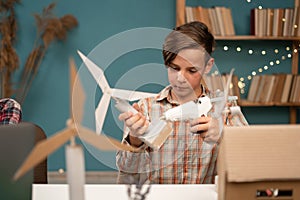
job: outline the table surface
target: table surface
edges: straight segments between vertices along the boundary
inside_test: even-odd
[[[190,200],[197,200],[201,199],[210,200],[217,200],[216,186],[212,184],[205,184],[200,185],[151,185],[149,193],[146,196],[146,200],[157,200],[162,199],[183,200],[181,199]],[[127,193],[128,185],[109,184],[111,185],[101,184],[85,184],[85,200],[92,200],[107,199],[112,200],[129,199]],[[33,184],[32,191],[32,200],[51,200],[56,199],[65,200],[69,200],[68,185],[66,184]],[[144,191],[148,185],[145,185],[142,191]],[[132,186],[132,190],[135,191],[135,186]]]

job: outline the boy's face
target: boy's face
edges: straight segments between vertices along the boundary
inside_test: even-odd
[[[202,78],[202,74],[207,71],[207,67],[210,68],[210,66],[205,66],[205,54],[203,50],[195,49],[185,49],[180,51],[176,57],[168,67],[168,77],[170,84],[172,87],[172,94],[173,98],[176,98],[179,102],[184,103],[188,101],[194,100],[201,95],[202,91],[201,90],[200,83]],[[210,58],[207,65],[212,65],[214,59]]]

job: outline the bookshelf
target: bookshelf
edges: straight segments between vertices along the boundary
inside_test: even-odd
[[[291,41],[292,43],[293,49],[298,49],[300,42],[300,37],[269,36],[265,36],[245,35],[232,35],[230,36],[215,36],[216,41],[217,40],[280,40]],[[289,107],[289,118],[290,124],[296,124],[297,120],[297,108],[300,107],[300,103],[280,103],[268,102],[264,103],[258,102],[250,102],[246,100],[242,99],[240,100],[239,101],[239,105],[243,107],[258,107],[263,106],[261,107],[270,106],[282,106]],[[185,1],[187,0],[176,0],[176,26],[178,26],[185,23],[185,8],[186,4]],[[298,51],[294,52],[293,52],[291,68],[291,74],[295,75],[299,74],[298,73],[299,54]],[[295,0],[295,7],[300,5],[299,4],[299,0]]]

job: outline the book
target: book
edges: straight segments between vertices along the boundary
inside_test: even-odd
[[[257,93],[256,91],[254,102],[260,102],[260,99],[263,92],[264,84],[265,80],[264,76],[266,75],[262,75],[261,74],[260,79],[257,89]]]
[[[226,34],[224,25],[225,23],[224,24],[224,19],[222,13],[222,7],[217,6],[215,7],[214,7],[217,18],[218,23],[220,31],[220,35],[223,36],[227,35]]]
[[[270,8],[267,8],[267,23],[266,27],[267,25],[266,29],[267,28],[266,32],[266,36],[272,36],[273,32],[273,27],[274,9]]]
[[[258,88],[261,76],[257,76],[259,75],[255,76],[252,78],[250,86],[248,91],[247,100],[253,102],[255,102],[255,98]]]
[[[292,25],[291,36],[297,36],[298,29],[299,23],[299,8],[298,6],[294,8],[294,12],[292,21]]]
[[[285,103],[289,101],[290,91],[291,93],[291,88],[293,77],[293,75],[291,74],[287,74],[285,80],[284,84],[283,89],[281,100],[282,103]]]
[[[281,101],[281,99],[283,91],[285,81],[286,77],[286,74],[282,73],[278,74],[277,73],[278,81],[277,85],[275,89],[275,93],[272,101],[276,103],[280,103]]]
[[[209,8],[208,11],[209,16],[211,20],[212,25],[212,29],[216,36],[217,35],[221,35],[221,34],[218,21],[217,18],[216,12],[214,8]]]
[[[275,94],[279,91],[277,91],[279,86],[278,85],[280,76],[278,75],[280,74],[274,74],[274,83],[271,89],[271,93],[269,98],[268,101],[269,102],[274,102],[274,100]]]

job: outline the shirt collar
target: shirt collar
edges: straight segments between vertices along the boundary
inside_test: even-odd
[[[176,104],[179,105],[179,102],[173,99],[172,98],[171,93],[171,89],[172,89],[171,85],[169,85],[163,89],[158,95],[156,101],[159,101],[157,102],[164,100],[164,99],[168,101],[168,102],[172,104]],[[206,96],[206,92],[207,92],[206,88],[201,84],[202,91],[203,91],[201,95],[201,97]]]

